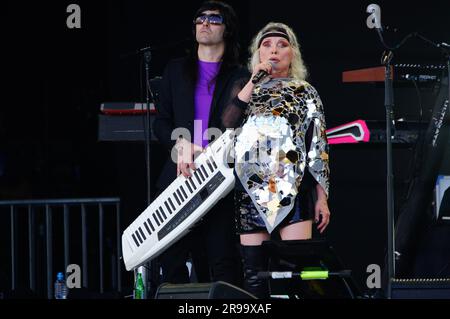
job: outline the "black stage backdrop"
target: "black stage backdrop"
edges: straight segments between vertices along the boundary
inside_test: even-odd
[[[140,101],[139,58],[125,54],[149,45],[162,48],[154,51],[151,66],[151,77],[160,76],[168,60],[185,54],[190,42],[181,42],[191,37],[191,20],[201,1],[99,1],[11,2],[4,4],[6,15],[2,20],[2,103],[0,110],[0,199],[65,198],[115,196],[122,198],[124,211],[123,226],[127,226],[146,206],[145,161],[143,143],[107,143],[98,141],[98,118],[100,103],[110,101]],[[310,75],[309,81],[318,89],[324,102],[328,128],[358,119],[384,121],[383,88],[370,84],[343,84],[342,71],[377,66],[383,50],[375,31],[367,28],[365,10],[370,1],[256,1],[228,1],[237,11],[241,25],[242,61],[246,62],[248,45],[252,36],[269,21],[280,21],[288,24],[296,31]],[[331,180],[330,205],[332,217],[326,236],[348,268],[353,270],[359,284],[365,288],[366,268],[369,264],[383,264],[386,247],[386,156],[384,144],[331,146]],[[409,1],[377,1],[382,9],[383,24],[389,26],[386,35],[388,43],[398,43],[407,33],[416,31],[435,41],[450,42],[448,22],[449,2],[433,0],[414,5]],[[395,56],[395,63],[442,63],[440,53],[418,40],[410,40]],[[397,146],[394,150],[396,206],[400,205],[411,170],[412,146]],[[413,121],[420,118],[417,94],[414,88],[397,88],[395,94],[396,100],[395,117]],[[81,6],[81,29],[68,29],[66,25],[66,7],[74,2]],[[153,143],[152,178],[153,183],[166,156],[159,145]],[[421,89],[424,118],[428,120],[432,105],[431,89]],[[442,174],[450,174],[448,166],[442,168]],[[1,266],[7,271],[9,263],[5,261]]]

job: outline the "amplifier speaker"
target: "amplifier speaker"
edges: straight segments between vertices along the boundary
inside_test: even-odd
[[[391,285],[391,295],[392,299],[450,299],[450,279],[394,279]]]
[[[255,299],[254,296],[240,288],[225,282],[219,281],[218,282],[208,283],[173,284],[164,283],[158,287],[155,297],[155,299]]]

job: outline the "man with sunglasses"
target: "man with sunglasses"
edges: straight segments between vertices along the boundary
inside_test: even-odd
[[[169,152],[175,147],[179,154],[188,152],[188,156],[178,155],[176,163],[169,158],[157,182],[158,191],[163,191],[180,174],[189,177],[195,168],[192,159],[195,152],[200,150],[208,145],[205,132],[209,128],[225,129],[222,120],[222,111],[235,100],[237,94],[248,80],[248,73],[238,62],[239,47],[237,37],[237,19],[234,10],[227,4],[217,1],[207,1],[201,5],[193,19],[193,33],[195,37],[191,54],[186,58],[170,61],[164,72],[160,97],[161,101],[154,126],[156,136]],[[186,262],[190,254],[194,263],[198,281],[223,281],[233,284],[240,284],[240,273],[237,240],[234,229],[233,202],[232,193],[225,198],[218,202],[194,228],[190,233],[178,241],[159,257],[164,282],[179,283],[186,283],[190,281]],[[172,131],[177,128],[186,128],[193,139],[186,136],[172,141]],[[206,272],[207,276],[201,275]]]

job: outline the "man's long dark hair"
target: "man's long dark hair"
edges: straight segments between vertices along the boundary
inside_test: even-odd
[[[219,74],[234,66],[238,65],[239,59],[238,23],[237,16],[233,8],[229,5],[220,1],[205,1],[197,11],[194,17],[195,17],[205,11],[211,10],[218,10],[224,19],[225,29],[224,33],[225,49]],[[196,39],[196,29],[194,23],[193,27],[194,43],[187,62],[187,77],[194,83],[196,83],[198,75],[198,49],[199,45]]]

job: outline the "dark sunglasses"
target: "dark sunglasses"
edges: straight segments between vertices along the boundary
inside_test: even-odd
[[[209,24],[218,25],[224,24],[223,23],[223,17],[219,14],[199,14],[194,20],[194,24],[203,24],[207,19]]]

